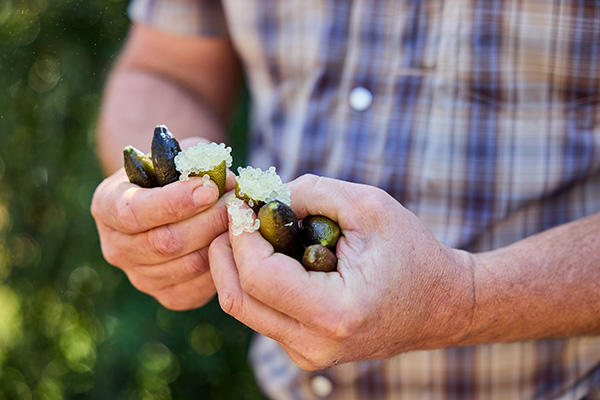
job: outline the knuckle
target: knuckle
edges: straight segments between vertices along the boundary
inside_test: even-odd
[[[215,241],[219,236],[227,231],[228,227],[228,221],[227,212],[225,207],[213,207],[202,215],[202,225],[205,229],[204,234],[206,239],[212,239],[211,243]]]
[[[363,190],[359,198],[360,203],[363,208],[371,210],[372,209],[380,209],[382,201],[380,194],[378,190]]]
[[[98,197],[97,192],[95,192],[92,198],[91,204],[90,207],[90,212],[94,220],[98,221],[100,219],[101,215],[101,208],[100,206]]]
[[[318,182],[319,182],[321,177],[317,175],[308,173],[304,174],[297,178],[297,181],[303,184],[303,185],[316,186]]]
[[[301,188],[305,188],[304,190],[309,193],[313,194],[318,193],[320,187],[323,183],[323,178],[319,176],[312,174],[305,174],[301,176],[295,181],[300,185]]]
[[[194,276],[199,275],[206,273],[209,269],[209,263],[207,255],[206,249],[202,249],[191,253],[182,258],[184,273]]]
[[[251,271],[253,270],[252,265],[254,265],[250,263],[242,269],[240,269],[239,273],[240,285],[243,291],[251,296],[254,296],[258,287],[257,282],[256,275]]]
[[[147,279],[142,276],[138,274],[130,273],[126,273],[128,279],[132,286],[139,291],[148,295],[152,295],[154,289],[153,285],[151,285]]]
[[[91,214],[95,220],[100,220],[103,213],[103,206],[104,202],[103,200],[104,196],[102,195],[104,187],[106,186],[106,179],[98,185],[94,191],[91,202],[90,209]]]
[[[189,191],[184,194],[176,196],[169,195],[164,197],[161,202],[161,212],[163,219],[171,221],[178,221],[187,217],[191,209],[195,208],[193,200],[192,195]]]
[[[226,231],[228,227],[228,217],[227,212],[225,207],[213,207],[211,226],[215,228],[218,234],[222,233]]]
[[[128,230],[132,232],[137,232],[143,229],[141,227],[140,221],[137,215],[134,207],[132,207],[129,198],[122,197],[117,200],[114,208],[115,220],[118,221],[120,226],[124,227]]]
[[[363,318],[358,313],[352,312],[345,312],[337,317],[325,316],[321,319],[320,324],[327,337],[337,342],[342,342],[350,338],[356,334],[362,325]]]
[[[171,257],[178,254],[181,249],[181,245],[178,241],[174,239],[168,225],[164,225],[147,231],[148,242],[151,249],[157,254],[161,256]]]
[[[107,263],[116,267],[121,268],[126,265],[128,259],[120,246],[111,239],[110,235],[104,234],[100,234],[100,246],[102,254]]]
[[[174,205],[175,201],[172,197],[166,197],[161,204],[161,210],[160,210],[163,215],[165,219],[172,221],[179,220],[180,212],[180,208]]]
[[[172,285],[167,287],[160,290],[154,291],[151,293],[146,293],[153,297],[164,307],[170,310],[177,311],[184,311],[192,309],[194,305],[191,300],[184,296],[181,296],[180,289],[177,285]]]
[[[104,259],[111,265],[116,266],[118,267],[119,265],[122,261],[122,253],[113,246],[110,246],[102,245],[101,248]]]
[[[294,355],[290,355],[292,359],[302,370],[309,371],[314,371],[320,369],[320,368],[313,363],[307,359],[303,357]]]
[[[225,313],[234,317],[238,317],[240,315],[242,308],[241,296],[239,297],[229,289],[226,288],[219,291],[218,296],[219,305]]]
[[[361,324],[359,319],[355,318],[351,317],[347,317],[342,320],[333,330],[333,336],[336,340],[341,342],[346,340],[350,338],[355,335],[358,329]]]
[[[175,311],[185,311],[190,309],[191,307],[186,303],[177,297],[169,294],[165,294],[155,298],[162,306],[170,310]]]
[[[224,244],[224,238],[221,236],[219,236],[213,240],[210,244],[207,251],[208,259],[207,263],[208,263],[213,259],[220,257],[221,251],[221,249]]]
[[[317,348],[313,348],[315,349],[307,350],[303,356],[302,364],[301,368],[308,371],[322,369],[331,366],[333,358],[327,351],[320,350]]]
[[[194,287],[198,290],[189,291],[192,287],[180,284],[174,284],[164,288],[156,290],[149,294],[153,297],[164,307],[170,310],[177,311],[184,311],[198,308],[204,305],[213,297],[214,293],[212,286],[200,286]]]
[[[380,210],[390,210],[394,208],[394,204],[390,203],[387,196],[383,195],[386,192],[370,187],[366,189],[361,187],[358,197],[355,192],[349,199],[354,199],[356,207],[354,207],[352,211],[353,219],[360,225],[375,227],[382,223],[383,219],[391,218],[389,214],[380,212]]]

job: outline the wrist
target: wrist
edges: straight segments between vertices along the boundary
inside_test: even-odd
[[[475,277],[475,265],[476,261],[474,255],[466,251],[455,249],[448,249],[439,269],[444,272],[437,280],[436,287],[432,288],[436,294],[436,306],[432,311],[432,320],[433,324],[429,324],[431,341],[425,348],[444,348],[460,346],[467,344],[470,336],[476,305],[474,275]]]

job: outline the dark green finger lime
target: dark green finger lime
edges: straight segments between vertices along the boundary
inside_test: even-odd
[[[300,257],[302,251],[299,239],[300,228],[296,214],[289,206],[279,201],[272,201],[262,206],[259,211],[257,216],[260,221],[260,226],[259,230],[262,235],[273,247],[276,252],[282,253],[294,258]]]
[[[320,244],[329,248],[330,249],[334,249],[341,233],[339,226],[335,221],[327,217],[319,215],[310,215],[302,220],[303,233],[304,237],[305,245]]]
[[[145,188],[150,188],[158,186],[155,175],[154,168],[152,161],[146,154],[132,146],[128,146],[123,150],[124,160],[124,167],[127,175],[131,183],[133,183]]]
[[[179,179],[180,174],[175,167],[174,157],[181,151],[180,145],[165,125],[157,125],[154,131],[151,150],[152,158],[156,179],[159,186],[164,186]]]
[[[336,270],[337,259],[334,253],[328,248],[320,244],[313,244],[305,249],[302,259],[302,264],[306,270],[312,271],[329,272]]]

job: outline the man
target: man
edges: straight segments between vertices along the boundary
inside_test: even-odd
[[[152,126],[165,122],[178,137],[221,142],[227,139],[222,126],[234,102],[243,69],[252,98],[251,166],[266,168],[273,164],[292,190],[292,205],[299,216],[321,213],[338,221],[344,234],[338,246],[338,273],[307,273],[296,261],[276,253],[257,233],[229,236],[224,200],[198,179],[145,191],[127,183],[122,169],[108,178],[97,188],[92,206],[106,259],[126,272],[133,285],[174,310],[203,306],[217,292],[222,309],[265,336],[258,336],[250,355],[259,381],[271,398],[345,398],[570,399],[595,398],[600,387],[600,73],[600,3],[568,1],[308,1],[138,1],[132,3],[133,30],[108,83],[99,128],[99,149],[107,174],[121,167],[121,149],[129,143],[145,149]]]

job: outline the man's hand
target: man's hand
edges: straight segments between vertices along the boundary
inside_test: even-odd
[[[457,344],[467,334],[473,311],[473,275],[471,257],[466,253],[449,249],[434,239],[417,218],[386,193],[373,187],[312,176],[305,176],[289,184],[292,194],[292,205],[299,218],[312,214],[323,214],[339,222],[343,235],[337,243],[337,273],[306,272],[299,262],[280,253],[274,253],[272,246],[257,232],[235,236],[223,234],[210,246],[211,270],[221,306],[225,311],[255,330],[278,341],[299,366],[306,369],[318,369],[338,363],[365,359],[386,358],[406,350],[435,348]]]
[[[224,197],[218,201],[218,189],[212,181],[208,187],[203,186],[203,178],[192,178],[185,182],[178,181],[160,188],[144,189],[128,182],[125,171],[121,169],[100,183],[94,194],[91,209],[100,236],[102,251],[107,261],[123,270],[131,282],[137,289],[154,297],[167,308],[178,310],[192,309],[202,306],[214,296],[215,291],[208,264],[208,247],[215,238],[227,230],[227,219]],[[233,174],[229,171],[226,190],[230,190],[235,186]]]

